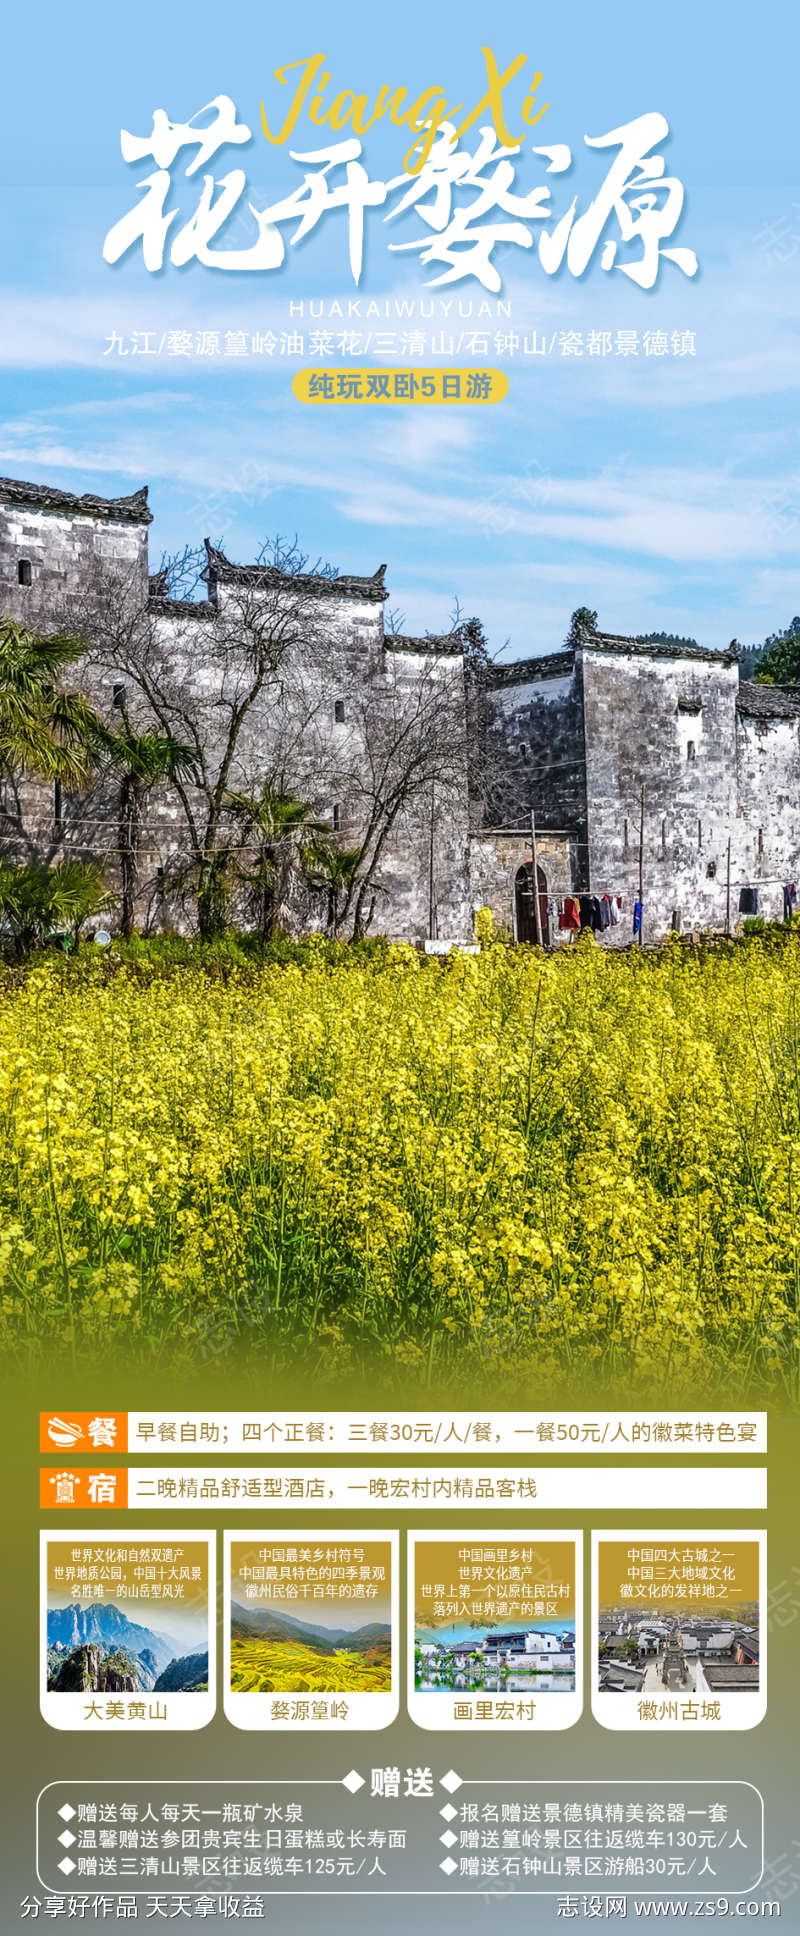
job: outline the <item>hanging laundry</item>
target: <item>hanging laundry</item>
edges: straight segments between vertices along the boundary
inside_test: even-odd
[[[621,901],[619,897],[613,896],[609,898],[609,913],[611,925],[618,925],[620,916],[621,906]]]
[[[739,901],[739,912],[744,915],[756,915],[758,911],[758,889],[754,887],[741,887]]]
[[[790,922],[795,911],[797,899],[797,891],[795,883],[786,883],[783,888],[783,919]]]
[[[575,932],[579,931],[581,925],[580,910],[579,904],[576,898],[569,896],[564,899],[562,910],[559,917],[559,927],[562,931]]]
[[[633,933],[635,937],[641,935],[643,915],[643,903],[637,900],[634,905],[633,912]]]
[[[592,928],[592,897],[587,894],[579,896],[580,926],[581,931]]]
[[[592,931],[596,933],[602,931],[602,919],[599,896],[593,895],[591,898],[591,923]]]
[[[601,899],[600,903],[601,921],[602,928],[605,930],[612,925],[612,901],[610,895],[606,892]]]

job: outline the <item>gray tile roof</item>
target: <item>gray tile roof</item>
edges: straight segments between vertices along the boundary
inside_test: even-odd
[[[567,646],[556,652],[515,661],[497,662],[493,666],[491,683],[496,686],[508,686],[567,676],[573,671],[577,651],[648,658],[700,662],[729,667],[738,662],[738,649],[734,642],[723,652],[695,646],[654,643],[632,636],[597,632],[583,634],[577,647]],[[697,702],[690,700],[693,711]]]
[[[800,716],[800,685],[785,686],[761,684],[751,681],[745,681],[740,684],[737,702],[738,710],[744,715],[758,719]]]
[[[703,1672],[709,1688],[713,1691],[723,1691],[728,1688],[734,1689],[757,1690],[759,1685],[759,1670],[757,1665],[705,1662]]]
[[[67,491],[51,486],[10,478],[0,478],[0,501],[29,505],[38,509],[66,511],[72,515],[99,518],[109,521],[148,524],[153,521],[148,506],[148,486],[143,487],[127,497],[105,498],[88,492],[79,497]]]
[[[387,632],[384,641],[387,650],[412,653],[438,655],[460,655],[463,651],[463,640],[454,634],[442,635],[434,635],[430,634],[419,637]]]
[[[168,596],[150,593],[148,600],[148,609],[155,614],[176,618],[181,617],[200,619],[216,619],[218,614],[216,604],[209,599],[197,600],[174,599]]]
[[[223,553],[206,538],[205,545],[207,557],[206,577],[222,583],[264,586],[279,585],[283,576],[290,576],[293,584],[320,595],[383,602],[388,596],[384,582],[386,565],[382,563],[372,576],[368,577],[345,574],[310,573],[302,572],[292,575],[283,574],[275,568],[263,564],[237,565],[227,559]]]
[[[581,650],[662,659],[672,659],[709,662],[720,665],[729,666],[738,662],[738,648],[734,640],[724,653],[700,646],[678,645],[647,641],[638,637],[597,632],[583,634],[580,641]]]
[[[571,648],[559,652],[515,661],[495,662],[492,669],[491,684],[499,686],[522,684],[537,680],[545,680],[560,676],[568,676],[574,670],[575,656]]]

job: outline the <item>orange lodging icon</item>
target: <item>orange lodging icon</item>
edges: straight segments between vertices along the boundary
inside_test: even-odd
[[[43,1510],[64,1509],[70,1510],[113,1509],[126,1508],[128,1503],[128,1474],[126,1469],[107,1466],[99,1469],[59,1467],[40,1467],[40,1506]]]

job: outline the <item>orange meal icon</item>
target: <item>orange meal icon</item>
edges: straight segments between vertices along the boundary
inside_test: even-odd
[[[47,1428],[47,1436],[50,1441],[59,1448],[70,1449],[77,1446],[79,1440],[84,1436],[82,1427],[75,1421],[65,1421],[57,1416],[52,1416],[48,1419]]]
[[[45,1411],[40,1413],[40,1450],[45,1453],[55,1450],[65,1453],[90,1454],[124,1453],[127,1449],[127,1413],[98,1410],[92,1411]]]

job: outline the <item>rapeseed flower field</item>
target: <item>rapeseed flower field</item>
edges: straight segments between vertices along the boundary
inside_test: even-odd
[[[76,1363],[209,1364],[238,1354],[275,1371],[301,1366],[308,1378],[362,1377],[521,1392],[567,1380],[596,1392],[616,1381],[642,1391],[796,1392],[800,1301],[800,936],[759,937],[726,947],[608,955],[589,941],[552,958],[490,942],[478,955],[427,961],[406,947],[364,950],[309,943],[297,957],[212,971],[206,961],[102,960],[86,949],[72,962],[48,957],[0,986],[0,1309],[4,1351],[25,1361],[62,1350]]]

